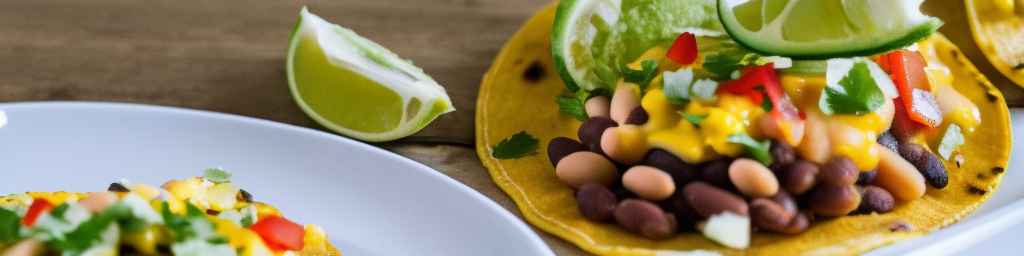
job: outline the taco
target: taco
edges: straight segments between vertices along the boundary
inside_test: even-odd
[[[110,184],[108,191],[87,193],[63,192],[30,192],[0,197],[0,254],[15,256],[48,255],[315,255],[319,256],[342,255],[330,242],[321,228],[313,224],[299,225],[287,219],[273,206],[252,200],[252,195],[229,181],[230,174],[219,170],[209,170],[205,176],[169,181],[159,188],[143,184],[133,184],[123,181]]]
[[[1024,1],[1004,0],[987,1],[965,0],[968,22],[975,41],[981,51],[995,68],[1019,86],[1024,86]]]
[[[690,17],[705,15],[685,29],[642,30],[670,35],[667,40],[650,40],[644,49],[622,54],[599,54],[567,60],[551,42],[560,39],[559,15],[581,1],[566,1],[546,7],[524,25],[503,48],[481,84],[476,115],[478,154],[494,181],[515,201],[527,222],[598,255],[650,255],[681,252],[760,255],[797,253],[855,255],[902,240],[920,236],[959,221],[992,195],[1005,171],[1011,145],[1008,111],[1002,94],[943,36],[934,32],[937,23],[932,22],[923,34],[897,38],[906,44],[878,44],[854,42],[871,49],[839,48],[816,60],[811,52],[793,52],[791,57],[754,49],[727,36],[730,25],[718,22],[713,1],[621,1],[623,19],[647,17],[661,23],[673,21],[665,15],[644,15],[643,10],[664,10],[665,6],[643,6],[668,2]],[[531,135],[544,146],[539,154],[506,155],[509,144],[529,145]],[[599,63],[611,69],[594,68],[576,77],[565,62]],[[624,49],[643,40],[626,40],[608,49]],[[614,73],[612,83],[596,84],[608,72]],[[618,25],[617,31],[634,31]],[[589,38],[605,38],[598,33]]]

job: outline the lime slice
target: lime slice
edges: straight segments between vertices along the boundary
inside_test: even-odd
[[[725,36],[718,20],[713,1],[705,0],[562,0],[559,5],[552,32],[551,48],[557,70],[570,90],[575,91],[579,88],[589,91],[599,89],[612,89],[622,74],[621,67],[640,56],[645,50],[657,45],[668,45],[682,32],[690,32],[700,36]]]
[[[420,130],[441,114],[455,111],[444,88],[418,68],[379,45],[358,35],[350,30],[328,22],[303,8],[301,12],[298,26],[291,36],[287,62],[287,73],[292,95],[303,110],[318,123],[341,134],[362,140],[375,142],[395,140],[412,134]]]
[[[939,19],[922,14],[919,9],[922,0],[718,0],[718,12],[726,31],[738,42],[750,48],[767,54],[809,59],[821,59],[835,57],[866,56],[908,46],[926,37],[936,31],[943,24]]]

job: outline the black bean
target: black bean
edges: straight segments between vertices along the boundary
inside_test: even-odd
[[[130,192],[130,189],[119,183],[111,183],[108,187],[107,191],[108,190],[110,192]]]
[[[576,152],[588,150],[588,147],[574,140],[567,138],[563,137],[559,137],[551,140],[548,147],[548,153],[549,159],[553,166],[557,166],[557,163],[563,158],[568,155]]]
[[[642,107],[638,106],[632,110],[629,114],[625,122],[627,124],[639,125],[646,124],[649,119],[649,115]]]
[[[686,163],[670,152],[660,149],[653,149],[648,152],[643,161],[643,165],[652,166],[668,173],[672,176],[677,187],[680,187],[696,179],[696,167]]]
[[[770,200],[763,198],[759,198],[749,202],[749,210],[752,224],[757,227],[767,230],[777,232],[785,229],[788,224],[795,215],[793,212],[788,212],[780,205]]]
[[[859,171],[854,162],[848,158],[839,156],[841,157],[834,157],[821,167],[821,171],[819,175],[819,182],[833,186],[843,186],[855,184],[858,177]]]
[[[606,117],[592,117],[583,123],[578,130],[578,136],[581,143],[589,147],[591,151],[601,154],[604,154],[601,148],[601,137],[605,130],[611,127],[616,127],[619,125],[613,120]]]
[[[899,146],[899,152],[902,157],[915,166],[924,177],[929,185],[935,188],[945,188],[948,184],[948,176],[946,168],[940,159],[935,155],[928,151],[922,146],[916,144],[904,143]]]
[[[787,166],[787,167],[780,177],[780,183],[785,190],[794,195],[801,195],[811,190],[817,183],[817,177],[821,169],[814,163],[803,160],[798,160],[795,162]]]
[[[877,140],[878,143],[895,152],[898,152],[898,147],[899,143],[896,137],[891,133],[887,131],[879,136]]]
[[[809,209],[813,211],[816,215],[831,217],[835,217],[844,216],[856,210],[861,204],[861,196],[853,185],[837,186],[823,185],[816,186],[810,194],[808,201]]]
[[[882,213],[886,213],[892,210],[895,206],[895,200],[893,196],[883,188],[875,186],[866,186],[863,191],[860,205],[857,211],[859,213],[869,213],[873,212]]]
[[[917,144],[909,143],[904,143],[899,145],[897,151],[899,155],[909,162],[917,166],[916,162],[920,162],[922,158],[924,158],[926,154],[928,154],[927,150],[923,147]]]
[[[856,184],[859,185],[867,185],[872,184],[877,175],[878,170],[871,170],[873,171],[864,172],[860,172]]]
[[[249,192],[243,189],[240,189],[238,194],[237,197],[238,201],[245,202],[252,202],[253,200],[253,195]]]
[[[621,183],[621,179],[619,183],[611,188],[611,190],[616,196],[620,200],[633,198],[637,198],[638,196],[634,193],[625,188]]]
[[[673,196],[669,199],[671,207],[662,207],[665,208],[670,208],[674,214],[681,230],[690,230],[694,228],[696,223],[702,219],[700,215],[696,211],[687,200],[683,189],[677,189]]]
[[[915,165],[925,178],[928,184],[933,187],[940,189],[945,188],[948,184],[948,175],[947,170],[941,160],[934,154],[929,153],[923,158],[921,163]]]
[[[777,140],[773,140],[770,148],[770,152],[774,160],[774,164],[776,163],[783,166],[793,163],[796,159],[796,155],[793,147],[781,141]]]
[[[704,165],[700,172],[701,179],[715,186],[726,190],[735,191],[736,189],[729,176],[728,171],[730,165],[732,161],[731,159],[718,159],[710,162]]]
[[[576,196],[578,207],[583,216],[591,220],[602,222],[613,220],[613,213],[618,202],[616,195],[607,188],[602,185],[596,184],[585,184],[577,191]]]
[[[677,221],[673,215],[666,213],[656,205],[648,201],[633,199],[626,199],[619,203],[616,207],[613,215],[616,221],[620,226],[629,231],[653,239],[665,239],[676,233],[678,226]]]

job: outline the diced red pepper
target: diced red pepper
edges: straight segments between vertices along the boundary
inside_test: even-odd
[[[48,212],[54,208],[55,206],[47,200],[40,198],[35,198],[26,213],[22,221],[22,225],[28,227],[33,226],[38,218],[43,214]]]
[[[685,32],[679,36],[668,51],[666,55],[667,58],[677,63],[684,65],[688,65],[694,63],[698,56],[698,51],[696,39],[692,33]]]
[[[304,244],[304,238],[305,232],[304,227],[279,216],[270,216],[259,220],[249,228],[257,233],[264,241],[269,248],[275,251],[293,250],[297,251],[302,249]]]
[[[941,112],[933,100],[928,100],[935,98],[930,95],[931,87],[930,83],[924,69],[926,65],[924,58],[919,52],[904,50],[897,50],[879,57],[878,62],[882,69],[889,73],[895,84],[899,92],[898,102],[897,107],[902,106],[906,111],[907,117],[911,120],[929,127],[936,127],[940,125],[942,121],[942,117]]]
[[[896,105],[891,130],[893,135],[901,141],[905,141],[910,138],[919,130],[925,128],[924,125],[910,119],[905,108],[901,106],[901,99],[895,99],[893,100]]]
[[[760,104],[765,93],[767,95],[772,104],[772,116],[796,120],[802,119],[797,108],[792,103],[782,89],[772,63],[766,65],[743,68],[742,75],[739,79],[725,82],[720,86],[721,90],[734,94],[745,95],[751,98],[755,103]],[[763,95],[757,88],[763,88]]]

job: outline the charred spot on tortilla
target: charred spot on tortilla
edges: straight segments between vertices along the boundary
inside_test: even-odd
[[[995,102],[998,100],[998,96],[993,92],[991,91],[987,91],[986,94],[986,98],[991,102]]]
[[[981,195],[985,195],[988,191],[977,187],[973,185],[968,185],[968,192],[972,194]]]
[[[991,170],[992,173],[996,175],[1003,174],[1001,173],[1005,172],[1005,168],[1004,167],[996,166],[998,167],[993,167]]]
[[[987,176],[985,174],[979,173],[976,175],[977,179],[982,180],[987,178]]]
[[[913,226],[907,222],[903,220],[897,220],[890,224],[888,229],[892,232],[908,232],[913,230]]]
[[[527,81],[533,83],[538,82],[543,79],[546,74],[543,65],[538,61],[534,61],[529,65],[523,73],[523,78]]]
[[[1012,68],[1015,70],[1024,70],[1024,62],[1020,62],[1022,63],[1019,63]]]

